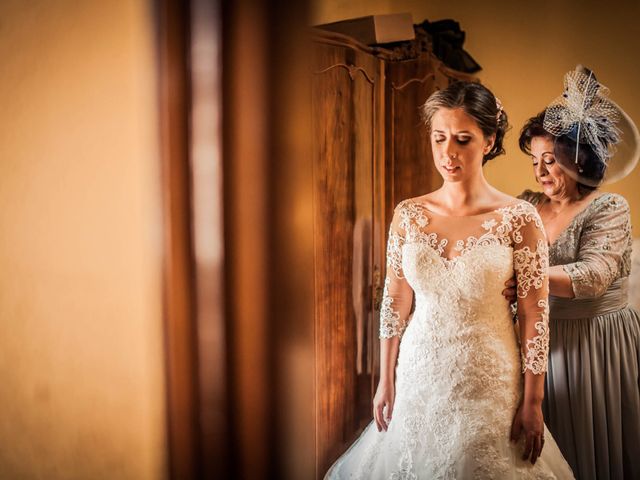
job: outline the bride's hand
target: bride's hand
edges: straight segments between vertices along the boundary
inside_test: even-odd
[[[516,443],[523,434],[525,437],[525,445],[522,460],[530,460],[533,465],[540,456],[544,443],[544,424],[541,406],[539,403],[531,403],[523,402],[518,409],[513,420],[511,432],[511,441]]]
[[[515,276],[505,282],[505,289],[503,289],[502,294],[510,303],[516,302],[517,298],[517,284]]]
[[[391,420],[395,396],[395,387],[393,381],[380,381],[373,401],[373,412],[375,421],[379,432],[383,430],[387,431],[389,423]]]

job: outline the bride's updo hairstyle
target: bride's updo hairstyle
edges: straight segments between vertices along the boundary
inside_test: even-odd
[[[460,108],[475,120],[485,138],[495,135],[495,141],[493,147],[483,158],[483,166],[487,161],[505,153],[503,142],[505,134],[509,127],[507,115],[500,103],[491,91],[479,83],[463,81],[458,81],[441,90],[434,92],[421,107],[423,120],[430,132],[432,117],[441,108],[453,109]]]

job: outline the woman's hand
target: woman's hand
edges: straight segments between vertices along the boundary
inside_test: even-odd
[[[387,431],[392,415],[395,397],[395,386],[393,381],[389,380],[390,381],[380,380],[373,402],[373,412],[375,421],[379,432],[383,430]]]
[[[530,459],[531,464],[535,464],[541,453],[544,443],[544,424],[541,406],[540,402],[528,402],[524,401],[519,407],[514,417],[511,432],[511,442],[517,442],[523,434],[525,438],[525,446],[522,459],[526,460]]]
[[[503,296],[511,303],[516,302],[517,298],[517,284],[515,276],[514,276],[505,282],[505,288],[502,292]]]

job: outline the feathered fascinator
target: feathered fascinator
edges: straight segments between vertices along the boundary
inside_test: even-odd
[[[636,126],[629,116],[614,102],[608,98],[609,90],[598,82],[593,72],[579,65],[575,70],[567,73],[564,78],[564,92],[545,109],[544,129],[556,138],[556,160],[565,171],[580,183],[594,187],[621,179],[633,170],[640,157],[640,135]],[[559,143],[559,139],[570,139]],[[560,147],[563,152],[557,152]]]

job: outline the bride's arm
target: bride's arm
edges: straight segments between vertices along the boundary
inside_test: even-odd
[[[395,367],[397,360],[399,350],[400,338],[399,336],[395,336],[387,339],[380,339],[381,345],[380,350],[381,354],[380,375],[380,383],[384,383],[388,382],[393,385],[395,381]]]
[[[395,400],[395,367],[399,349],[400,337],[397,336],[390,339],[381,339],[381,369],[379,382],[373,402],[373,410],[374,418],[378,431],[387,430],[389,423],[392,418],[393,408]]]
[[[404,277],[402,266],[402,247],[405,242],[407,217],[403,215],[405,202],[401,202],[395,209],[389,232],[387,247],[387,269],[383,297],[380,310],[380,330],[381,350],[380,379],[373,404],[374,416],[378,430],[386,430],[391,419],[395,397],[395,368],[398,356],[400,339],[407,325],[413,298],[413,291]]]
[[[522,402],[514,419],[512,431],[512,440],[517,440],[521,435],[525,436],[525,448],[523,459],[530,459],[534,464],[542,450],[544,426],[541,407],[544,394],[544,376],[546,372],[549,344],[548,311],[549,278],[548,271],[548,249],[542,223],[535,208],[526,206],[517,218],[513,233],[514,243],[514,266],[517,282],[517,311],[520,334],[522,370],[524,377],[524,389]]]
[[[571,279],[564,269],[565,266],[561,265],[549,266],[549,290],[552,295],[565,298],[574,298],[574,293]],[[503,296],[511,303],[516,302],[517,298],[516,289],[516,281],[514,276],[505,282],[505,288],[502,292]]]

